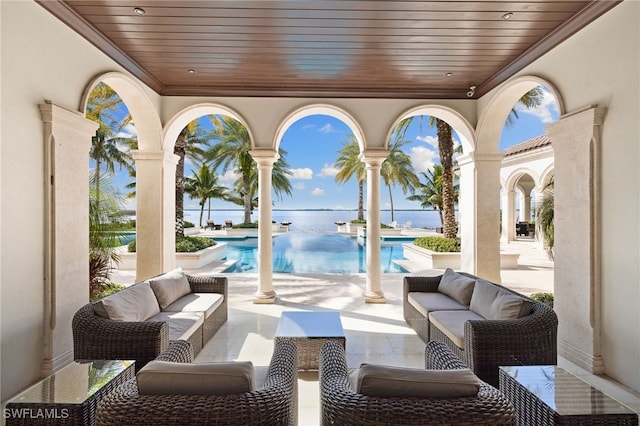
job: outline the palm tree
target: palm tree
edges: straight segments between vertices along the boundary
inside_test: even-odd
[[[453,159],[454,147],[452,135],[452,129],[449,124],[437,118],[435,120],[437,132],[440,161],[442,168],[442,187],[443,209],[443,236],[446,238],[456,238],[457,234],[457,225],[455,217],[455,201],[453,179]]]
[[[393,185],[399,185],[405,194],[409,192],[413,194],[417,185],[419,185],[419,180],[415,173],[414,169],[411,163],[411,158],[401,148],[411,141],[402,138],[402,134],[395,131],[395,137],[389,148],[389,154],[382,164],[380,174],[388,189],[390,199],[391,215],[391,221],[394,222],[394,211],[392,193],[391,189]]]
[[[204,132],[199,124],[198,120],[193,120],[181,131],[176,140],[174,148],[174,154],[178,155],[179,159],[176,169],[175,206],[176,215],[175,224],[175,233],[179,236],[184,236],[184,181],[185,159],[189,156],[200,155],[204,152],[201,146],[207,142],[205,138]]]
[[[453,185],[453,159],[454,147],[452,136],[452,130],[449,124],[444,121],[434,117],[429,117],[429,126],[435,125],[437,130],[438,144],[440,156],[440,161],[443,168],[442,172],[443,186],[443,206],[444,214],[443,233],[446,238],[455,238],[457,234],[457,225],[455,219],[455,205]],[[532,109],[541,105],[544,97],[544,92],[541,86],[537,86],[526,93],[517,101],[522,104],[528,109]],[[509,126],[513,123],[514,117],[518,119],[518,115],[514,105],[509,115],[505,124]],[[406,131],[408,124],[401,122],[398,127]],[[411,117],[406,120],[412,120],[416,117]],[[422,116],[419,116],[420,122],[422,122]]]
[[[192,198],[199,199],[200,211],[199,226],[202,227],[202,221],[205,204],[211,198],[225,198],[226,194],[227,188],[218,185],[218,180],[210,165],[203,163],[198,166],[198,170],[193,172],[193,176],[185,178],[185,184],[184,191]]]
[[[113,225],[125,221],[122,211],[123,199],[111,184],[109,176],[98,177],[98,171],[92,170],[89,177],[89,291],[91,299],[101,291],[104,285],[109,283],[111,268],[112,263],[119,263],[119,258],[116,248],[119,244],[120,233],[114,231]],[[97,190],[99,182],[102,182],[102,191]]]
[[[338,157],[334,164],[339,170],[335,177],[335,181],[340,184],[347,183],[354,175],[358,184],[358,220],[364,220],[364,184],[366,180],[366,164],[360,160],[360,148],[354,134],[348,135],[349,140],[342,142],[342,147],[338,152]]]
[[[553,179],[544,187],[544,194],[541,206],[537,210],[537,218],[536,222],[542,234],[545,247],[550,257],[553,259],[554,237],[554,181]]]
[[[434,165],[433,169],[428,170],[428,174],[423,172],[421,174],[424,178],[426,182],[418,184],[417,191],[420,193],[412,195],[406,198],[411,201],[420,201],[422,209],[431,207],[438,211],[441,227],[444,222],[443,213],[443,198],[442,175],[442,166],[438,164],[439,165]],[[459,187],[458,182],[454,182],[454,196],[456,203],[458,199]]]
[[[238,121],[228,116],[215,116],[211,118],[215,128],[215,134],[220,142],[208,149],[207,156],[211,161],[214,169],[220,168],[223,174],[231,168],[239,177],[236,183],[236,192],[241,195],[244,212],[244,223],[250,223],[253,206],[253,200],[257,192],[258,174],[257,165],[250,154],[251,143],[247,129]],[[272,173],[272,184],[276,195],[280,197],[284,194],[292,195],[292,188],[288,177],[291,173],[290,167],[285,158],[286,150],[279,149],[279,159],[274,163]]]
[[[132,120],[128,112],[118,119],[118,114],[122,115],[125,105],[117,93],[108,85],[100,82],[92,91],[87,102],[86,117],[100,124],[93,139],[89,154],[95,162],[96,176],[95,189],[99,195],[100,189],[100,182],[103,166],[108,174],[114,175],[116,171],[116,166],[120,169],[124,168],[130,172],[134,172],[133,161],[129,149],[121,149],[137,143],[137,139],[133,137],[117,137],[118,133]]]

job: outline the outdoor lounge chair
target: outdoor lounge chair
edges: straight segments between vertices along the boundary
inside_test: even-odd
[[[423,425],[446,424],[459,426],[468,425],[515,425],[515,408],[499,390],[476,378],[480,388],[474,396],[454,397],[384,396],[368,396],[355,391],[350,382],[350,371],[347,367],[344,348],[336,342],[327,342],[321,348],[319,375],[321,399],[321,425]],[[466,366],[442,342],[428,342],[425,352],[425,370],[466,370],[459,373],[470,373]],[[380,386],[385,393],[389,387],[397,389],[405,384],[390,386],[386,384]],[[416,369],[416,373],[425,371]]]
[[[225,219],[225,228],[231,228],[233,227],[233,223],[232,220],[227,219],[226,221]]]
[[[97,409],[95,426],[188,425],[262,425],[266,426],[283,425],[296,425],[298,413],[297,402],[297,358],[296,345],[290,340],[284,339],[275,343],[271,361],[266,371],[266,376],[262,385],[256,384],[256,391],[232,393],[221,395],[192,393],[188,394],[169,393],[155,394],[139,394],[137,378],[130,380],[101,401]],[[190,362],[181,357],[178,362]]]

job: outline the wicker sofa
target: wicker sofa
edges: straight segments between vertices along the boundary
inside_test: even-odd
[[[224,395],[184,394],[169,393],[161,394],[140,394],[137,379],[130,380],[101,401],[97,409],[95,426],[114,426],[199,425],[244,425],[285,426],[296,425],[298,416],[297,387],[297,362],[296,345],[290,340],[284,339],[274,343],[273,355],[263,380],[256,379],[256,389],[250,392],[234,393]],[[191,362],[183,356],[179,358],[162,356],[157,360]]]
[[[404,281],[403,312],[405,320],[426,343],[432,340],[443,342],[474,372],[483,380],[494,386],[498,386],[498,367],[512,365],[548,365],[557,363],[557,335],[558,319],[554,311],[546,305],[499,285],[468,274],[446,270],[442,276],[405,276]],[[451,277],[459,284],[465,284],[467,293],[460,297],[461,291],[452,285]],[[513,309],[517,301],[520,307],[505,313],[508,307]],[[470,281],[472,293],[468,293]]]
[[[227,319],[227,278],[219,276],[192,276],[184,274],[181,268],[134,285],[94,303],[87,304],[78,310],[74,316],[72,325],[75,359],[128,359],[136,361],[136,371],[168,349],[170,341],[179,340],[188,340],[197,354]]]
[[[394,396],[370,396],[356,392],[350,378],[353,374],[347,366],[344,348],[336,342],[328,342],[321,348],[319,377],[321,398],[321,424],[341,426],[362,425],[428,425],[443,424],[460,426],[471,425],[515,425],[515,412],[513,406],[499,390],[479,380],[475,395],[462,397]],[[425,370],[462,370],[467,368],[442,342],[428,342],[425,351]],[[383,390],[393,386],[382,385]],[[420,374],[420,370],[413,373]]]

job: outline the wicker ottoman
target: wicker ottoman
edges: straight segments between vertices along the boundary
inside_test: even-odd
[[[340,318],[339,312],[329,311],[310,312],[304,311],[286,311],[282,313],[275,336],[274,341],[276,342],[281,339],[289,339],[293,341],[297,347],[298,359],[298,368],[301,370],[317,370],[319,366],[318,357],[320,349],[325,342],[330,341],[338,341],[344,348],[346,345],[346,341]]]

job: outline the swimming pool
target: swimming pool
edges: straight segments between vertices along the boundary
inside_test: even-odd
[[[355,237],[336,233],[291,232],[273,237],[273,272],[284,273],[361,273],[366,272],[366,257],[364,245],[358,243]],[[225,260],[238,260],[233,266],[224,271],[233,273],[250,272],[257,272],[257,237],[247,237],[239,240],[235,239],[214,238],[218,241],[227,243],[227,252]],[[400,241],[383,241],[381,249],[381,272],[407,272],[393,261],[403,259],[403,249]]]

